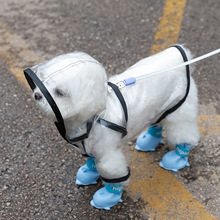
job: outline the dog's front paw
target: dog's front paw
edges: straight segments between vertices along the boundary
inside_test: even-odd
[[[83,165],[85,166],[80,167],[77,173],[76,178],[76,182],[74,182],[78,185],[85,185],[96,184],[98,179],[100,176],[100,175],[97,170],[93,170],[89,169],[87,165]]]
[[[122,194],[123,187],[120,185],[106,184],[106,186],[100,189],[94,194],[93,199],[90,203],[92,206],[97,208],[100,209],[110,210],[111,207],[115,206],[118,202],[122,202],[121,198]]]
[[[158,164],[162,167],[167,170],[171,170],[177,172],[178,170],[191,165],[188,162],[188,157],[183,157],[179,156],[176,152],[176,150],[174,150],[167,153],[163,156],[162,161]]]

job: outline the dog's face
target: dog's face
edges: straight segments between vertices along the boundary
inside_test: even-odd
[[[43,83],[56,103],[63,117],[64,121],[70,119],[74,122],[74,127],[78,126],[82,123],[86,121],[94,115],[99,113],[104,110],[106,106],[107,84],[106,74],[104,68],[95,60],[87,54],[79,52],[75,52],[73,53],[59,56],[51,60],[33,67],[32,69]],[[48,102],[38,87],[34,91],[33,96],[37,104],[40,108],[51,120],[56,121],[56,118]]]
[[[69,118],[71,113],[71,109],[73,108],[73,103],[70,96],[70,92],[65,82],[62,83],[55,79],[49,81],[44,83],[45,86],[56,103],[59,109],[62,114],[64,120]],[[52,109],[47,100],[42,93],[38,87],[34,90],[33,96],[38,106],[46,115],[49,118],[53,121],[57,121],[55,115],[52,110]]]

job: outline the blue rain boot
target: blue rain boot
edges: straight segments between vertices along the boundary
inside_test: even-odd
[[[78,185],[84,185],[97,184],[97,181],[100,176],[100,175],[97,170],[95,166],[95,162],[94,158],[90,157],[89,157],[85,165],[79,168],[79,169],[76,176],[76,182],[74,182]]]
[[[183,144],[179,145],[176,145],[176,146],[175,150],[169,152],[164,155],[161,162],[158,164],[165,169],[170,170],[177,172],[178,170],[183,168],[186,166],[190,166],[190,164],[188,162],[188,154],[191,149],[191,145],[187,144]]]
[[[123,189],[123,186],[120,184],[114,184],[106,183],[105,187],[104,187],[100,189],[94,194],[93,199],[90,203],[92,206],[97,208],[100,209],[111,210],[109,209],[118,203],[118,202],[122,202],[121,198]]]
[[[147,131],[141,134],[138,138],[136,142],[136,144],[135,149],[139,151],[155,151],[155,149],[159,144],[161,141],[163,137],[162,136],[162,126],[153,125],[155,126],[150,126]]]

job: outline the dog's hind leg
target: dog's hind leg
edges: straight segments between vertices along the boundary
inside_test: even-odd
[[[191,77],[191,85],[189,94],[185,102],[176,111],[169,115],[165,119],[165,129],[168,142],[175,147],[176,145],[175,150],[169,152],[165,154],[160,163],[160,166],[168,170],[176,171],[189,165],[188,160],[188,154],[192,147],[197,145],[199,140],[199,132],[197,122],[197,108],[198,104],[197,91],[195,84]]]

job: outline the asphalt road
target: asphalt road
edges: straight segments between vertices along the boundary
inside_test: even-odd
[[[63,141],[52,123],[47,120],[36,107],[30,96],[30,91],[20,84],[11,73],[10,65],[11,53],[0,56],[0,182],[0,219],[86,219],[152,219],[149,213],[142,209],[147,203],[141,199],[133,199],[128,190],[123,193],[124,203],[118,205],[107,211],[94,209],[88,204],[93,195],[102,184],[95,186],[77,187],[74,182],[77,169],[86,162],[72,147]],[[103,0],[82,0],[66,1],[52,0],[45,1],[13,0],[0,0],[0,22],[4,23],[6,29],[20,37],[30,48],[44,60],[49,59],[57,55],[73,51],[82,51],[87,52],[103,64],[109,76],[120,73],[140,59],[149,55],[163,10],[165,1],[161,0],[149,1]],[[199,146],[190,154],[191,167],[173,174],[207,209],[210,213],[220,219],[220,156],[219,133],[210,135],[202,135]],[[185,43],[197,57],[220,47],[220,28],[219,24],[220,10],[220,0],[214,0],[206,1],[188,0],[186,6],[178,39],[178,43]],[[199,115],[220,115],[220,68],[218,55],[196,64],[196,72],[193,76],[198,86],[199,94]],[[160,159],[162,154],[170,148],[165,143],[159,154],[151,154],[156,163]],[[34,65],[36,60],[25,62],[25,57],[19,65],[23,68]],[[8,46],[0,43],[1,50]],[[13,54],[16,58],[19,51]],[[7,41],[14,41],[14,38]]]

